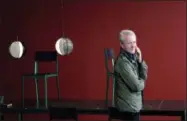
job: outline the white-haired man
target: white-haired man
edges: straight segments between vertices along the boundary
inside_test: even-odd
[[[144,90],[145,86],[145,80],[147,80],[147,73],[148,67],[145,62],[142,58],[142,54],[140,50],[137,45],[135,33],[131,30],[122,30],[120,33],[120,52],[115,62],[114,69],[116,81],[115,96],[115,105],[120,111],[124,111],[128,112],[129,115],[125,115],[124,117],[124,121],[139,121],[139,113],[142,108],[142,93],[140,93]]]

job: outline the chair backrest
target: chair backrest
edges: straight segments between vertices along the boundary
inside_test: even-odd
[[[112,63],[112,69],[113,69],[114,65],[115,57],[114,50],[111,48],[106,48],[104,49],[105,61],[105,67],[108,73],[114,73],[112,72],[114,71],[109,69],[110,68],[109,66],[109,62],[111,59]]]
[[[56,72],[58,72],[58,55],[56,51],[36,51],[35,54],[35,60],[34,69],[34,73],[38,73],[38,66],[39,62],[55,62],[56,64]]]
[[[69,119],[78,121],[78,117],[77,110],[76,108],[62,107],[58,107],[50,106],[48,107],[49,111],[50,120],[68,120]]]
[[[57,59],[57,52],[55,51],[36,51],[35,56],[35,61],[46,62],[50,62],[58,60]]]

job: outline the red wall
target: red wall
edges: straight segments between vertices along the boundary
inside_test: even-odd
[[[61,93],[63,98],[94,99],[105,99],[106,77],[106,73],[104,63],[104,56],[103,49],[106,47],[110,47],[115,49],[116,55],[119,51],[119,45],[118,34],[120,30],[128,28],[133,30],[136,32],[138,39],[138,43],[142,51],[144,59],[146,60],[149,67],[149,71],[145,96],[146,99],[186,99],[186,12],[186,2],[124,2],[120,1],[116,2],[72,2],[65,2],[63,10],[59,0],[57,1],[45,0],[32,0],[25,2],[24,0],[12,1],[7,0],[1,3],[1,8],[0,18],[2,18],[0,24],[1,54],[3,58],[0,63],[1,71],[0,94],[5,96],[6,100],[19,100],[21,96],[21,74],[33,71],[33,55],[36,50],[54,50],[55,42],[62,35],[62,31],[64,31],[66,36],[70,37],[74,44],[74,50],[71,56],[64,57],[60,57],[60,75]],[[21,60],[13,60],[8,54],[8,44],[18,37],[25,45],[27,54]],[[34,82],[28,82],[26,84],[26,92],[28,98],[34,98],[35,94]],[[49,98],[56,98],[57,95],[54,82],[50,78],[49,85]],[[43,69],[40,71],[50,70],[53,66],[42,65]],[[43,95],[43,90],[42,81],[41,82],[41,92]]]
[[[121,29],[128,28],[132,29],[137,33],[138,39],[138,43],[142,51],[143,55],[149,66],[149,78],[147,81],[147,87],[145,91],[145,99],[185,99],[186,92],[185,63],[186,35],[185,3],[183,2],[105,2],[101,3],[97,3],[88,3],[66,4],[66,21],[65,31],[70,38],[74,41],[75,49],[70,60],[63,57],[64,62],[74,64],[75,60],[77,65],[81,66],[73,70],[65,63],[64,70],[72,74],[78,74],[76,78],[81,80],[75,80],[74,76],[72,76],[68,79],[69,75],[68,73],[66,79],[70,81],[63,82],[67,85],[78,82],[81,83],[80,87],[74,87],[82,90],[66,94],[69,96],[71,95],[82,98],[94,98],[103,99],[104,95],[106,74],[105,76],[103,49],[105,47],[113,47],[117,53],[119,49],[118,33]],[[76,73],[81,69],[82,69],[80,74]],[[81,73],[85,73],[83,77]],[[68,92],[69,88],[65,89]]]

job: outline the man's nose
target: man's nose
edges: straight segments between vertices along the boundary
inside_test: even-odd
[[[133,44],[130,46],[134,48],[135,46],[135,44]]]

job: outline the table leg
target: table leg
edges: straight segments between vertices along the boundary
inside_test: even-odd
[[[47,77],[45,76],[44,84],[44,88],[45,98],[45,107],[48,108],[48,101],[47,90],[48,92],[47,88],[47,84],[48,82],[47,81]]]
[[[4,120],[4,114],[0,113],[0,121]]]
[[[22,113],[18,113],[18,121],[23,121],[23,114]]]
[[[181,117],[181,121],[187,121],[186,117],[187,113],[186,115],[186,109]]]

